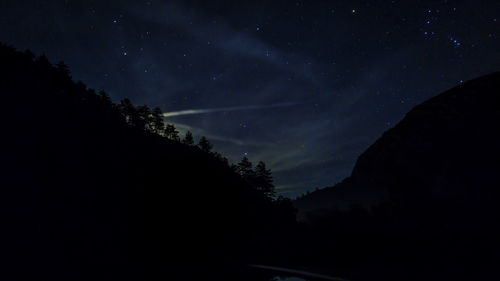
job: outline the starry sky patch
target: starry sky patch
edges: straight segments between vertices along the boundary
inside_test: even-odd
[[[173,114],[166,118],[182,131],[191,130],[197,139],[204,134],[214,143],[214,148],[235,163],[244,155],[254,162],[262,160],[274,171],[275,183],[282,194],[293,197],[313,188],[332,185],[349,175],[357,157],[386,130],[396,124],[412,107],[449,88],[468,80],[500,69],[500,50],[499,33],[500,1],[187,1],[86,1],[72,0],[36,1],[19,0],[0,3],[0,40],[22,50],[28,48],[38,54],[45,53],[53,62],[64,61],[70,66],[74,78],[97,90],[105,89],[116,102],[128,96],[135,105],[159,106],[165,113],[199,109],[198,114]],[[248,110],[209,110],[235,108]]]

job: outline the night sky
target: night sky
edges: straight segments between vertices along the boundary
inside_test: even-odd
[[[22,50],[29,48],[39,56],[44,51],[52,62],[63,61],[70,66],[74,80],[81,80],[91,88],[107,91],[115,102],[128,96],[135,105],[159,106],[169,116],[165,119],[183,131],[191,129],[196,139],[205,134],[217,150],[234,162],[246,155],[255,163],[261,159],[272,169],[278,190],[286,196],[294,197],[308,190],[332,185],[349,175],[357,157],[386,130],[395,125],[412,107],[441,92],[462,82],[500,69],[500,1],[247,1],[95,1],[18,0],[0,2],[0,40]]]

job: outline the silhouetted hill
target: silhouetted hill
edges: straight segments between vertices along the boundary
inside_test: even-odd
[[[347,208],[353,205],[372,206],[389,199],[393,196],[404,197],[412,197],[418,194],[465,203],[471,200],[484,200],[491,197],[491,193],[498,194],[493,186],[499,186],[497,177],[500,136],[500,73],[495,73],[462,84],[435,97],[415,107],[393,128],[387,131],[359,157],[350,177],[335,186],[318,190],[294,201],[300,212],[332,207]]]
[[[1,116],[1,213],[4,218],[1,225],[3,237],[1,250],[2,262],[2,280],[167,280],[194,279],[192,274],[199,274],[213,265],[221,267],[227,261],[269,259],[274,255],[266,250],[279,234],[295,221],[293,210],[283,202],[276,202],[248,186],[226,163],[194,146],[189,146],[128,125],[116,106],[103,94],[97,94],[80,82],[73,82],[66,67],[61,64],[54,68],[44,55],[36,59],[29,51],[21,53],[5,45],[0,45],[0,89],[2,105]],[[183,267],[196,268],[182,271]]]
[[[305,226],[297,258],[302,264],[335,272],[349,280],[497,280],[498,253],[500,246],[498,222],[500,218],[500,180],[498,176],[500,149],[500,73],[495,73],[462,84],[431,99],[412,109],[399,124],[389,130],[359,157],[351,176],[335,186],[316,191],[295,201]]]

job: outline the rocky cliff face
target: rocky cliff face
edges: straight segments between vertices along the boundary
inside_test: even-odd
[[[359,157],[350,177],[335,186],[322,189],[296,200],[295,204],[302,213],[314,210],[333,208],[346,208],[352,205],[372,206],[384,202],[397,200],[406,204],[422,199],[430,198],[453,204],[482,204],[499,197],[500,193],[497,188],[500,184],[497,176],[500,165],[498,161],[500,154],[500,73],[495,73],[467,82],[445,92],[415,107],[393,128],[387,131]]]

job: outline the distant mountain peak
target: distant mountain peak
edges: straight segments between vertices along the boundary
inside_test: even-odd
[[[500,71],[466,82],[440,94],[416,106],[394,127],[388,130],[359,157],[350,177],[335,186],[318,190],[296,200],[295,204],[301,213],[316,210],[334,208],[347,208],[352,205],[358,205],[369,207],[380,203],[415,196],[427,196],[464,202],[471,192],[483,192],[489,195],[488,187],[499,180],[492,176],[497,173],[499,168],[500,120]]]

